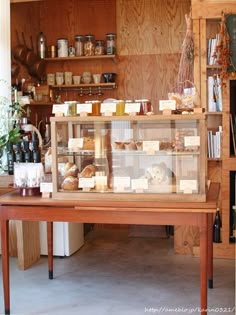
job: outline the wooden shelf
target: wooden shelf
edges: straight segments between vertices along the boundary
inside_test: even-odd
[[[49,106],[55,104],[52,102],[40,102],[30,101],[30,104],[27,105],[36,106],[40,106],[38,105],[43,106]]]
[[[68,89],[74,88],[78,89],[82,88],[86,88],[93,87],[91,88],[97,87],[106,88],[116,88],[116,83],[100,83],[98,84],[92,83],[88,84],[81,84],[75,85],[77,84],[67,85],[54,85],[50,86],[51,88],[56,89],[65,89],[70,88]]]
[[[45,61],[55,62],[68,61],[82,61],[86,60],[105,59],[111,59],[115,60],[116,59],[116,55],[96,55],[92,56],[88,56],[70,57],[62,57],[48,58],[44,58]]]
[[[208,116],[213,116],[217,115],[218,116],[222,116],[223,113],[221,112],[206,112],[204,113]]]

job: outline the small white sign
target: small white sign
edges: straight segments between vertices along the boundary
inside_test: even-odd
[[[141,190],[148,189],[148,180],[144,178],[139,178],[141,179],[132,179],[131,182],[131,186],[133,190]]]
[[[200,137],[198,136],[185,136],[184,139],[184,145],[185,147],[192,146],[200,146]]]
[[[180,180],[180,190],[184,192],[185,193],[190,193],[197,192],[197,180]]]
[[[108,102],[106,103],[101,103],[101,107],[100,112],[103,113],[111,113],[116,112],[116,103],[112,102]]]
[[[92,103],[78,103],[77,106],[77,114],[84,113],[92,113]]]
[[[176,108],[176,100],[160,100],[159,103],[159,109],[160,111],[167,110],[175,110]]]
[[[95,182],[94,177],[88,178],[81,177],[80,179],[79,177],[79,188],[94,188],[95,184]]]
[[[130,187],[130,177],[126,176],[126,177],[115,176],[113,180],[113,185],[114,187],[119,189],[123,188],[127,188]]]
[[[131,103],[125,103],[125,113],[139,113],[140,111],[140,107],[141,103],[135,102]]]
[[[53,114],[62,113],[65,115],[67,115],[68,109],[68,104],[53,104],[52,114],[53,112]]]
[[[158,141],[143,141],[143,151],[149,152],[152,151],[159,151],[160,146],[160,142]]]
[[[83,138],[69,138],[68,145],[68,149],[72,151],[77,151],[83,147]]]
[[[43,193],[49,193],[53,192],[53,186],[52,182],[41,182],[40,185],[40,192]]]

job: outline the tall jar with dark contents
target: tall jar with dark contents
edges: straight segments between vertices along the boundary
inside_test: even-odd
[[[85,35],[84,50],[84,56],[91,56],[95,55],[95,39],[94,35]]]
[[[75,56],[83,56],[84,50],[84,36],[82,35],[76,35],[75,38]]]
[[[106,33],[106,54],[108,55],[112,55],[116,53],[116,45],[115,40],[116,38],[116,34],[112,33],[108,33],[107,35]]]

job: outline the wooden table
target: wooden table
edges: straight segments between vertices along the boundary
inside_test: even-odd
[[[200,230],[200,278],[201,314],[207,314],[207,279],[209,282],[209,287],[213,288],[213,264],[212,229],[213,215],[216,210],[219,191],[219,183],[211,184],[207,197],[206,202],[164,202],[130,201],[132,202],[116,201],[76,200],[63,200],[47,199],[39,197],[20,197],[18,192],[11,192],[0,197],[0,204],[2,258],[3,285],[4,291],[5,314],[10,314],[9,255],[9,220],[47,221],[48,245],[48,256],[49,278],[53,280],[53,221],[60,221],[95,223],[124,224],[167,225],[188,225],[199,226]]]

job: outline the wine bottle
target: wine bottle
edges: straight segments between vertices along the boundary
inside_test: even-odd
[[[23,162],[24,162],[28,163],[32,161],[31,154],[31,152],[29,148],[29,141],[23,141]]]
[[[15,159],[16,163],[24,162],[23,161],[23,152],[21,148],[21,142],[17,142],[19,143],[16,143],[15,148]]]
[[[8,143],[7,148],[7,157],[8,169],[8,173],[9,175],[13,175],[14,173],[14,162],[15,158],[13,149],[13,145],[12,143]]]
[[[217,209],[213,225],[213,242],[216,243],[220,243],[221,241],[221,228],[222,224],[221,222],[220,211],[218,207]]]
[[[37,163],[41,162],[41,155],[39,147],[39,142],[37,134],[34,131],[33,135],[32,148],[33,146],[32,155],[32,161],[33,163]]]

